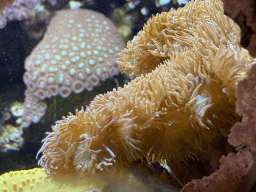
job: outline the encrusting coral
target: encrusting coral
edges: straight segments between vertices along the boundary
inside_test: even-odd
[[[100,189],[104,187],[106,184],[103,179],[101,179],[96,180],[95,176],[94,179],[88,177],[86,178],[78,178],[74,179],[70,177],[63,177],[60,179],[57,177],[47,175],[43,168],[36,168],[32,169],[19,171],[13,171],[4,174],[0,176],[0,192],[24,191],[25,192],[31,191],[46,192],[51,192],[55,190],[62,192],[75,191],[79,192],[80,190],[85,192],[90,190],[91,191],[96,188]]]
[[[116,63],[117,58],[116,55],[125,45],[121,36],[112,21],[107,18],[102,14],[94,11],[82,9],[76,10],[59,10],[51,21],[43,38],[30,55],[26,58],[25,65],[26,72],[23,77],[24,83],[28,86],[25,92],[24,113],[22,118],[24,127],[28,127],[31,122],[37,123],[45,113],[46,106],[42,100],[59,94],[64,98],[68,97],[71,92],[80,93],[85,90],[91,91],[99,82],[115,75],[119,73]]]
[[[191,22],[191,26],[186,29],[191,35],[178,37],[179,41],[186,40],[188,46],[182,46],[174,50],[170,49],[166,54],[171,59],[167,59],[149,73],[139,69],[138,75],[143,73],[127,85],[102,95],[96,96],[87,109],[76,112],[76,116],[71,115],[56,124],[44,140],[44,144],[39,152],[44,152],[38,164],[44,165],[49,173],[78,172],[90,171],[95,172],[128,165],[133,161],[145,158],[153,162],[159,162],[171,172],[181,185],[185,185],[188,181],[208,175],[218,168],[218,161],[222,155],[234,151],[227,139],[230,129],[236,122],[241,121],[241,117],[235,112],[236,86],[239,81],[246,77],[251,66],[254,62],[253,58],[239,46],[239,38],[237,34],[235,24],[220,11],[221,1],[191,1],[183,8],[189,11],[190,15],[196,15]],[[205,7],[209,6],[212,2],[213,6],[204,13]],[[166,18],[166,12],[157,16]],[[146,38],[143,45],[148,45]],[[163,51],[167,44],[163,44]],[[133,57],[129,62],[134,62]],[[136,49],[141,50],[140,45]],[[142,58],[146,54],[140,54]],[[137,71],[132,67],[133,72]],[[155,25],[160,26],[160,22]]]

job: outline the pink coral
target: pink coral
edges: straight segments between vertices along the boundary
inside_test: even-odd
[[[256,112],[255,110],[256,106],[256,99],[255,101],[256,95],[256,65],[254,65],[251,69],[248,77],[239,83],[238,86],[237,95],[238,99],[236,104],[237,106],[237,113],[244,117],[241,123],[239,122],[234,125],[231,129],[231,132],[229,136],[228,142],[233,145],[236,146],[247,144],[248,145],[255,150],[256,148],[256,126],[255,122]]]
[[[185,185],[182,190],[182,192],[204,191],[213,192],[223,192],[230,191],[235,192],[248,191],[251,189],[255,175],[254,170],[255,172],[255,158],[256,156],[255,151],[247,150],[240,151],[235,154],[230,152],[227,156],[222,156],[219,161],[220,163],[219,169],[210,175],[206,176],[201,179],[193,180]]]
[[[251,56],[256,57],[256,5],[256,1],[254,0],[223,0],[224,6],[225,14],[232,18],[240,27],[242,31],[241,33],[242,37],[241,41],[241,45],[247,49],[251,55]]]

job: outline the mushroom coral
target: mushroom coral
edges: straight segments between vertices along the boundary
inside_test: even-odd
[[[157,49],[153,48],[151,42],[157,42],[149,37],[149,43],[147,38],[136,36],[132,42],[142,41],[141,45],[133,47],[131,53],[122,52],[122,59],[126,59],[125,63],[137,64],[124,71],[136,74],[136,78],[123,88],[119,88],[105,94],[97,96],[85,110],[77,111],[75,116],[71,114],[66,118],[57,122],[48,135],[43,141],[43,145],[39,152],[43,154],[38,163],[44,166],[49,174],[75,173],[83,175],[88,172],[93,172],[97,173],[129,166],[134,161],[146,159],[152,162],[159,162],[182,186],[192,180],[208,175],[218,168],[220,157],[235,150],[227,141],[230,129],[234,124],[242,119],[240,115],[236,113],[235,108],[236,97],[235,93],[237,83],[247,76],[250,68],[255,63],[253,58],[249,56],[248,52],[239,46],[239,38],[236,34],[237,27],[231,28],[236,25],[220,11],[221,1],[190,1],[183,9],[188,10],[188,16],[195,15],[191,28],[180,29],[180,34],[186,33],[190,35],[175,37],[181,43],[178,49],[170,46],[171,42],[167,39],[155,45]],[[172,21],[155,23],[159,29]],[[155,59],[148,54],[153,52],[161,55]],[[163,13],[156,16],[166,18],[169,13]],[[158,39],[163,39],[169,35],[158,35]],[[156,33],[156,29],[151,29],[150,34]],[[158,61],[158,62],[149,66],[150,62]],[[134,60],[134,53],[138,60]],[[213,6],[207,7],[213,2]],[[215,10],[219,10],[218,15]],[[128,48],[132,45],[128,43]],[[147,24],[144,29],[148,28]]]

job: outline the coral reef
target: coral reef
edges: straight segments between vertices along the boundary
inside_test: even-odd
[[[27,86],[25,93],[24,114],[22,118],[24,127],[28,127],[31,122],[37,123],[44,114],[46,107],[42,100],[59,94],[66,99],[71,92],[80,93],[85,89],[90,91],[101,81],[118,74],[116,62],[116,55],[124,45],[122,38],[118,31],[112,22],[102,14],[89,10],[81,9],[79,10],[66,10],[58,11],[48,27],[44,37],[32,52],[25,62],[25,67],[26,71],[24,75],[24,81]]]
[[[147,177],[150,172],[142,172],[143,169],[152,171],[154,177],[160,180],[160,185],[166,184],[178,190],[183,186],[182,191],[255,191],[254,183],[256,179],[254,109],[255,60],[239,45],[240,37],[240,30],[232,21],[224,15],[221,0],[197,1],[190,1],[183,9],[175,10],[155,16],[134,39],[120,55],[119,63],[123,71],[137,77],[127,85],[102,95],[98,95],[85,110],[77,110],[75,115],[71,114],[56,123],[43,141],[43,145],[38,154],[43,153],[38,164],[45,166],[46,172],[36,173],[37,177],[43,174],[42,178],[36,179],[37,183],[41,186],[62,188],[65,192],[71,185],[76,191],[73,181],[77,178],[84,178],[97,183],[92,188],[96,187],[103,191],[138,191],[154,191],[155,187],[147,185],[140,186],[138,179]],[[8,183],[5,177],[3,184],[14,189],[22,186],[12,182]],[[80,183],[84,191],[89,183]],[[23,175],[22,171],[9,174]],[[172,191],[169,187],[161,191]],[[23,182],[23,186],[30,187],[30,185]],[[175,21],[177,12],[181,14]],[[155,170],[163,170],[159,175]],[[16,180],[22,183],[22,177]],[[58,183],[65,183],[61,187]],[[54,185],[46,185],[47,182]]]
[[[141,31],[146,35],[142,37],[136,36],[133,41],[136,45],[138,39],[145,42],[134,47],[132,54],[126,49],[122,54],[126,63],[135,65],[130,68],[131,74],[135,72],[135,68],[143,63],[142,69],[149,68],[150,74],[140,69],[136,78],[123,88],[119,88],[103,95],[98,95],[85,110],[77,111],[75,115],[70,115],[57,123],[48,134],[39,153],[44,153],[38,163],[45,166],[47,172],[59,174],[70,172],[80,174],[88,172],[99,172],[128,166],[135,161],[145,159],[159,163],[169,171],[180,184],[184,185],[193,179],[198,179],[210,174],[219,167],[219,157],[235,150],[227,141],[230,129],[236,122],[241,121],[241,117],[235,112],[236,90],[237,83],[247,76],[249,70],[254,63],[254,59],[239,45],[238,29],[230,18],[225,16],[221,7],[221,1],[192,1],[183,8],[191,15],[195,15],[185,31],[180,30],[181,35],[187,32],[185,36],[166,35],[162,33],[163,37],[154,35],[159,38],[158,42],[150,38],[143,38],[148,34],[158,33],[154,29],[150,30],[151,21],[158,29],[162,29],[166,26],[166,22],[156,22],[152,18],[144,28],[152,33]],[[155,57],[166,56],[164,60],[151,67],[150,61],[156,61]],[[134,61],[133,54],[136,50],[141,51],[136,59],[144,58],[144,61],[138,62]],[[178,49],[170,44],[173,39],[181,44]],[[162,13],[157,17],[166,19],[168,13]],[[148,39],[155,43],[155,46],[147,42]],[[182,13],[182,9],[176,12]],[[146,56],[152,53],[150,58]],[[133,43],[128,43],[129,47]],[[222,38],[221,42],[218,37]]]

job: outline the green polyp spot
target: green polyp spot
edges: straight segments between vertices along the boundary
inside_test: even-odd
[[[81,43],[81,48],[85,48],[86,43],[84,42]]]
[[[72,48],[74,51],[77,51],[79,48],[76,46]]]
[[[101,38],[103,42],[104,41],[107,39],[104,37]]]
[[[33,116],[33,121],[37,121],[38,120],[38,116],[36,115]]]
[[[95,46],[95,43],[93,41],[92,46]]]
[[[63,56],[67,54],[67,52],[65,51],[61,51],[61,53]]]
[[[47,66],[48,65],[44,64],[41,69],[41,72],[44,72]]]
[[[33,79],[36,79],[38,74],[37,70],[36,72],[35,70],[33,77]]]
[[[70,52],[69,55],[70,57],[74,56],[74,52]]]
[[[103,51],[106,51],[107,50],[104,46],[103,49]]]
[[[77,40],[77,37],[75,36],[74,35],[72,39],[74,40]]]
[[[41,55],[37,55],[37,59],[41,59],[43,57]]]
[[[70,63],[70,61],[69,60],[65,60],[65,62],[68,66]]]
[[[82,57],[86,57],[86,56],[85,52],[81,52],[80,54]]]
[[[92,31],[92,28],[88,28],[88,31]],[[93,34],[92,36],[94,36]]]
[[[100,50],[101,50],[101,46],[97,46],[97,49]]]
[[[98,42],[98,38],[97,40],[95,37],[94,42]]]
[[[59,48],[64,48],[64,46],[63,45],[59,45]]]
[[[113,53],[115,52],[111,49],[109,49],[110,54],[111,53]]]
[[[102,59],[104,58],[100,57],[97,59],[101,62],[104,60]]]
[[[45,84],[44,81],[41,80],[39,83],[39,85],[41,88],[44,87]]]
[[[65,39],[65,43],[68,43],[70,41],[67,39]]]
[[[111,29],[107,26],[104,28],[107,30]]]
[[[81,58],[79,56],[75,56],[75,58],[77,61]]]
[[[77,27],[80,28],[83,26],[80,24],[78,24]]]
[[[67,43],[66,45],[65,43],[64,48],[66,48],[67,50],[68,47]]]
[[[106,71],[106,67],[103,67],[103,71]]]
[[[87,45],[87,48],[90,49],[91,49],[91,45]]]
[[[61,69],[64,70],[66,70],[66,65],[61,65]]]
[[[87,74],[90,74],[91,72],[91,70],[87,67],[85,70]]]
[[[36,62],[36,65],[40,65],[41,63],[40,59],[39,61],[38,59]]]
[[[69,23],[74,23],[74,21],[75,20],[71,19],[70,18]]]
[[[71,58],[71,62],[74,62],[72,63],[76,62],[76,58]]]
[[[41,50],[41,53],[45,53],[45,50]]]
[[[54,81],[54,79],[51,75],[49,78],[48,76],[48,81],[49,83],[53,83]]]
[[[106,59],[108,56],[108,54],[105,53],[104,56]]]
[[[101,70],[102,69],[98,68],[97,67],[96,72],[99,76],[101,74]]]
[[[99,23],[99,20],[97,19],[94,21],[97,23]]]
[[[57,64],[57,61],[55,60],[51,60],[52,65],[53,64]]]
[[[84,37],[84,34],[80,33],[79,36],[80,37]]]
[[[45,54],[45,59],[48,60],[50,59],[50,54],[48,53]]]
[[[91,51],[87,51],[87,54],[90,55],[91,55]]]
[[[55,67],[50,67],[49,70],[49,72],[55,72],[59,70]]]
[[[114,50],[119,51],[119,48],[117,47],[114,48],[116,49]]]
[[[45,48],[49,48],[49,44],[47,44],[46,43]]]
[[[90,59],[89,62],[92,66],[95,62],[93,59]]]
[[[53,49],[53,53],[56,53],[58,51],[55,49]]]
[[[55,57],[57,60],[61,60],[61,57],[59,55],[55,55]]]
[[[99,53],[96,49],[94,52],[95,55],[98,55]]]
[[[83,73],[80,72],[78,75],[79,75],[79,78],[83,79],[84,77]]]
[[[70,83],[70,79],[67,79],[65,80],[68,85]]]
[[[107,25],[107,22],[105,21],[102,23],[105,25]]]
[[[62,82],[63,82],[64,78],[64,74],[60,73],[59,76],[59,81]]]
[[[86,31],[83,29],[78,30],[83,33],[84,32]]]
[[[82,62],[78,64],[79,69],[80,68],[84,67],[84,62]]]
[[[87,21],[90,22],[91,22],[91,19],[87,18]]]
[[[76,71],[74,70],[76,69],[72,68],[70,70],[70,74],[73,75],[74,75]]]

